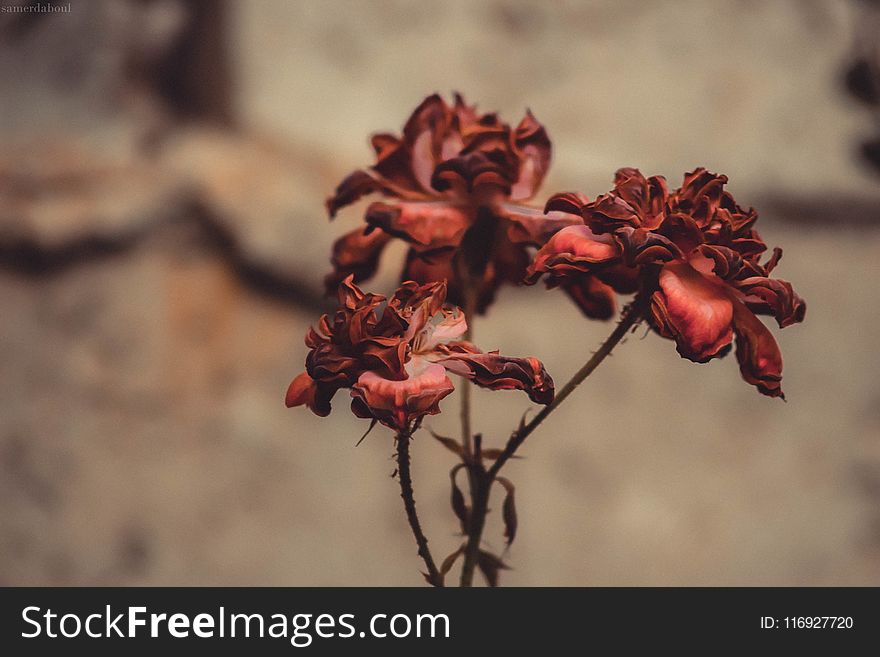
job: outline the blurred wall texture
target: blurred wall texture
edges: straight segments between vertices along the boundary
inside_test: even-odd
[[[393,482],[392,437],[378,428],[355,450],[364,426],[340,404],[328,420],[283,407],[283,393],[304,360],[303,335],[325,303],[319,292],[332,239],[361,219],[355,208],[328,225],[321,202],[343,175],[369,161],[368,134],[397,129],[424,95],[455,90],[514,121],[530,106],[554,140],[554,165],[544,191],[579,188],[592,196],[608,189],[615,168],[633,165],[676,181],[699,164],[728,174],[737,198],[760,209],[765,240],[787,250],[780,271],[809,303],[808,321],[781,334],[788,404],[762,397],[740,379],[732,358],[700,366],[679,359],[671,344],[652,335],[632,337],[526,444],[523,458],[508,469],[517,487],[520,528],[504,583],[523,585],[880,584],[880,372],[877,280],[880,276],[880,176],[858,152],[877,125],[871,106],[846,93],[845,74],[859,56],[877,54],[875,4],[840,0],[611,0],[544,2],[518,0],[366,1],[72,0],[69,14],[3,13],[0,27],[0,584],[419,584],[419,564]],[[477,331],[482,346],[541,357],[559,382],[566,379],[610,329],[584,320],[555,294],[507,288]],[[426,437],[414,444],[416,492],[432,544],[440,555],[457,545],[448,499],[449,454]],[[498,446],[526,405],[524,396],[480,395],[476,428]],[[397,274],[400,252],[388,254],[376,290],[387,292]],[[431,428],[454,431],[457,399],[450,397]],[[494,517],[488,543],[504,544]]]

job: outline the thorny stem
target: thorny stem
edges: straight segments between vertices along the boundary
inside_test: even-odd
[[[472,586],[474,571],[478,559],[482,533],[485,523],[491,486],[501,469],[526,439],[598,366],[612,351],[621,340],[643,317],[650,294],[642,291],[624,311],[618,324],[607,339],[577,373],[563,387],[556,395],[554,401],[539,412],[534,418],[511,435],[503,451],[488,470],[483,465],[480,459],[470,465],[472,480],[472,508],[468,528],[468,539],[466,544],[460,586],[465,587]]]
[[[624,311],[620,320],[612,333],[592,356],[555,396],[554,401],[543,409],[527,424],[512,434],[500,456],[494,462],[488,473],[491,479],[495,477],[503,466],[513,455],[517,449],[534,430],[539,426],[546,417],[562,404],[567,397],[590,375],[612,351],[629,330],[639,322],[643,316],[649,294],[639,294]]]
[[[397,436],[397,449],[398,477],[401,489],[401,494],[410,526],[418,547],[418,554],[423,560],[427,568],[427,578],[432,585],[439,587],[443,585],[443,578],[436,566],[428,546],[428,540],[422,531],[416,510],[410,468],[409,444],[411,437],[411,431],[401,431]]]

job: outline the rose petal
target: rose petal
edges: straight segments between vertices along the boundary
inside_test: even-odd
[[[660,289],[652,296],[651,309],[655,326],[662,335],[675,339],[679,355],[696,362],[704,362],[722,354],[723,350],[731,343],[732,337],[733,304],[719,279],[716,283],[686,264],[672,264],[662,267],[659,278]]]
[[[418,347],[413,351],[424,352],[434,351],[439,345],[447,344],[461,339],[468,329],[467,320],[463,311],[457,308],[443,311],[443,318],[435,324],[428,324],[425,328],[424,336]]]
[[[617,306],[615,293],[613,288],[600,280],[595,275],[585,274],[560,283],[560,287],[576,304],[585,316],[593,319],[606,320],[611,318],[615,315]]]
[[[554,395],[554,383],[541,362],[535,358],[511,358],[502,356],[497,352],[482,353],[471,343],[459,342],[440,347],[432,360],[443,365],[446,369],[479,385],[493,390],[512,389],[525,391],[534,402],[547,405],[552,402]]]
[[[528,280],[533,283],[542,273],[551,272],[558,277],[568,273],[582,273],[594,270],[599,266],[614,262],[621,254],[621,248],[610,235],[597,235],[585,225],[575,225],[563,228],[551,237],[537,253],[534,260],[527,273]]]
[[[513,200],[525,200],[534,196],[541,184],[550,166],[552,151],[551,143],[544,127],[534,117],[530,110],[526,114],[514,132],[514,143],[519,155],[520,160],[518,177],[511,189],[510,195]]]
[[[668,195],[666,180],[661,176],[653,176],[647,179],[637,168],[620,168],[615,174],[615,194],[621,198],[637,211],[640,220],[639,227],[651,230],[656,229],[661,223],[665,215],[665,205]]]
[[[737,301],[734,305],[734,325],[736,332],[736,355],[743,379],[758,389],[762,394],[773,397],[784,397],[781,387],[783,361],[781,353],[773,336],[764,324],[747,308]]]
[[[414,420],[423,415],[432,415],[440,412],[439,401],[453,391],[453,385],[442,366],[430,362],[416,367],[408,378],[401,380],[392,380],[384,378],[371,371],[364,372],[351,390],[353,412],[359,415],[367,413],[387,426],[398,429],[404,429]]]
[[[585,195],[579,192],[564,192],[553,195],[549,198],[544,209],[545,213],[556,211],[577,215],[581,215],[581,211],[584,206],[589,203],[589,198]]]
[[[533,245],[539,247],[543,245],[556,233],[567,226],[582,225],[581,216],[565,212],[550,211],[545,213],[538,209],[520,205],[510,204],[502,204],[498,209],[498,214],[508,220],[508,238],[514,242]]]
[[[337,239],[332,248],[331,262],[334,268],[332,272],[325,277],[325,287],[328,294],[332,294],[343,280],[352,275],[352,281],[359,282],[370,278],[376,273],[381,253],[392,237],[383,231],[374,231],[367,233],[363,228],[359,228]]]
[[[347,176],[337,187],[333,195],[326,199],[325,204],[329,216],[333,219],[339,209],[355,202],[364,196],[372,193],[382,188],[381,182],[372,175],[362,170],[357,170]]]
[[[379,228],[389,234],[407,241],[424,250],[458,246],[462,238],[472,221],[470,214],[466,209],[443,202],[403,202],[392,204],[377,202],[370,205],[366,214],[366,221],[371,226]]]
[[[765,277],[750,277],[734,283],[736,289],[745,295],[744,299],[749,309],[756,313],[773,315],[781,329],[804,320],[806,309],[806,302],[795,293],[791,284],[784,280]]]
[[[503,196],[509,195],[516,170],[516,161],[513,155],[501,147],[493,148],[489,142],[496,139],[495,135],[484,134],[480,136],[483,150],[477,148],[469,152],[463,151],[458,156],[444,161],[435,168],[431,182],[432,188],[439,192],[456,191],[489,199],[492,195]]]
[[[303,372],[292,381],[285,396],[285,403],[288,408],[305,405],[315,414],[325,418],[331,411],[331,400],[340,386],[331,384],[325,384],[313,380],[307,372]]]

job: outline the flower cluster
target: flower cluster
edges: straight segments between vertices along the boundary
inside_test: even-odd
[[[439,413],[439,402],[454,390],[447,372],[451,372],[492,390],[509,389],[523,390],[537,403],[550,404],[554,393],[553,381],[536,358],[507,358],[495,352],[484,353],[462,338],[467,329],[466,317],[458,308],[445,305],[446,283],[438,282],[421,285],[411,281],[403,284],[389,300],[380,295],[363,293],[348,276],[339,287],[339,307],[333,316],[322,315],[317,329],[310,329],[305,340],[310,350],[306,360],[306,370],[292,381],[286,395],[287,407],[306,405],[317,415],[329,415],[332,397],[341,388],[351,389],[351,410],[359,417],[372,418],[393,429],[406,431],[420,417]]]
[[[343,180],[326,204],[331,218],[342,208],[369,194],[380,193],[385,200],[372,202],[365,212],[366,225],[343,236],[334,244],[332,258],[334,269],[325,280],[331,293],[346,276],[353,275],[356,283],[368,279],[375,273],[381,252],[392,238],[403,239],[410,247],[401,279],[425,283],[448,280],[450,301],[463,306],[465,288],[474,295],[475,311],[484,313],[502,282],[520,284],[530,261],[528,246],[540,242],[547,219],[539,209],[523,204],[536,194],[551,162],[551,143],[544,128],[529,111],[515,128],[501,121],[495,113],[481,114],[457,93],[451,106],[436,94],[424,100],[404,126],[402,136],[378,134],[371,138],[377,161],[369,168],[355,171]],[[560,214],[552,225],[567,219]]]
[[[757,211],[742,208],[724,188],[727,178],[699,168],[685,175],[682,187],[670,192],[663,176],[644,177],[637,169],[627,168],[617,171],[612,191],[591,201],[581,194],[558,194],[549,200],[546,208],[581,218],[577,225],[563,225],[542,245],[529,269],[528,282],[534,282],[544,274],[551,286],[576,279],[611,306],[615,292],[629,293],[646,286],[653,288],[648,321],[661,336],[673,339],[681,356],[699,363],[727,354],[736,333],[736,354],[743,378],[765,395],[781,397],[782,358],[774,337],[755,314],[773,315],[781,328],[803,320],[806,306],[788,282],[769,277],[783,251],[776,247],[765,262],[760,261],[767,248],[754,227]]]
[[[333,271],[324,279],[328,292],[337,291],[340,306],[306,334],[306,370],[293,379],[286,393],[287,407],[306,405],[320,417],[330,414],[332,397],[341,389],[349,389],[352,413],[394,430],[398,476],[404,508],[430,583],[440,587],[457,559],[462,558],[461,586],[471,586],[476,569],[494,587],[505,562],[481,546],[493,483],[506,489],[501,511],[508,546],[514,540],[518,522],[512,481],[498,474],[526,439],[641,320],[661,336],[674,341],[680,356],[700,364],[728,354],[734,343],[742,377],[766,396],[782,397],[782,356],[774,337],[757,315],[771,315],[782,328],[804,320],[806,305],[788,282],[770,276],[783,255],[780,248],[768,249],[756,230],[757,211],[740,206],[725,188],[727,178],[699,168],[685,175],[681,186],[671,191],[662,176],[645,177],[634,167],[617,170],[612,191],[591,200],[582,193],[555,194],[542,208],[530,206],[549,168],[552,146],[544,127],[529,113],[513,128],[492,113],[482,114],[457,95],[451,105],[435,94],[422,101],[399,135],[374,135],[375,164],[347,176],[325,204],[330,215],[368,195],[381,195],[365,208],[365,225],[336,240],[332,252]],[[511,432],[503,449],[484,446],[482,436],[471,431],[469,395],[462,395],[461,439],[434,436],[461,459],[450,471],[451,503],[466,540],[442,561],[435,562],[417,515],[410,468],[410,441],[424,416],[440,413],[440,402],[454,390],[450,372],[490,390],[517,389],[547,407]],[[554,398],[554,383],[537,358],[512,358],[480,350],[468,340],[468,323],[488,308],[501,284],[534,284],[543,279],[549,288],[561,288],[588,318],[608,319],[616,315],[618,295],[636,294],[614,330]],[[400,288],[389,298],[364,292],[355,284],[375,275],[383,249],[395,238],[409,245]],[[460,470],[466,470],[470,503],[456,482]]]

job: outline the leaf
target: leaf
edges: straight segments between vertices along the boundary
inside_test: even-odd
[[[515,489],[512,483],[504,477],[498,477],[497,481],[506,489],[507,493],[503,502],[502,513],[505,529],[504,535],[507,540],[507,546],[509,547],[515,539],[518,524],[514,493]]]
[[[357,442],[355,446],[358,447],[374,428],[378,421],[377,419],[373,418],[368,429],[363,435]]]
[[[457,485],[456,478],[457,472],[465,466],[458,463],[450,472],[450,476],[452,488],[451,493],[451,505],[454,512],[460,522],[462,534],[466,534],[468,530],[470,510],[465,501],[464,495]]]
[[[532,409],[528,409],[524,411],[520,419],[519,425],[515,433],[519,434],[526,426],[526,419]]]
[[[482,451],[482,456],[487,459],[494,460],[500,457],[504,450],[499,448],[489,448]],[[514,459],[518,459],[523,457],[514,454],[509,458]]]
[[[448,556],[446,558],[441,565],[440,571],[441,575],[446,575],[450,570],[459,556],[463,553],[464,546],[462,546]]]
[[[510,570],[509,566],[503,562],[500,558],[486,551],[480,550],[478,554],[477,565],[486,580],[487,584],[491,587],[497,587],[499,579],[499,570]]]
[[[463,448],[455,439],[439,435],[433,431],[429,430],[432,436],[445,447],[454,453],[461,457],[463,453]]]

